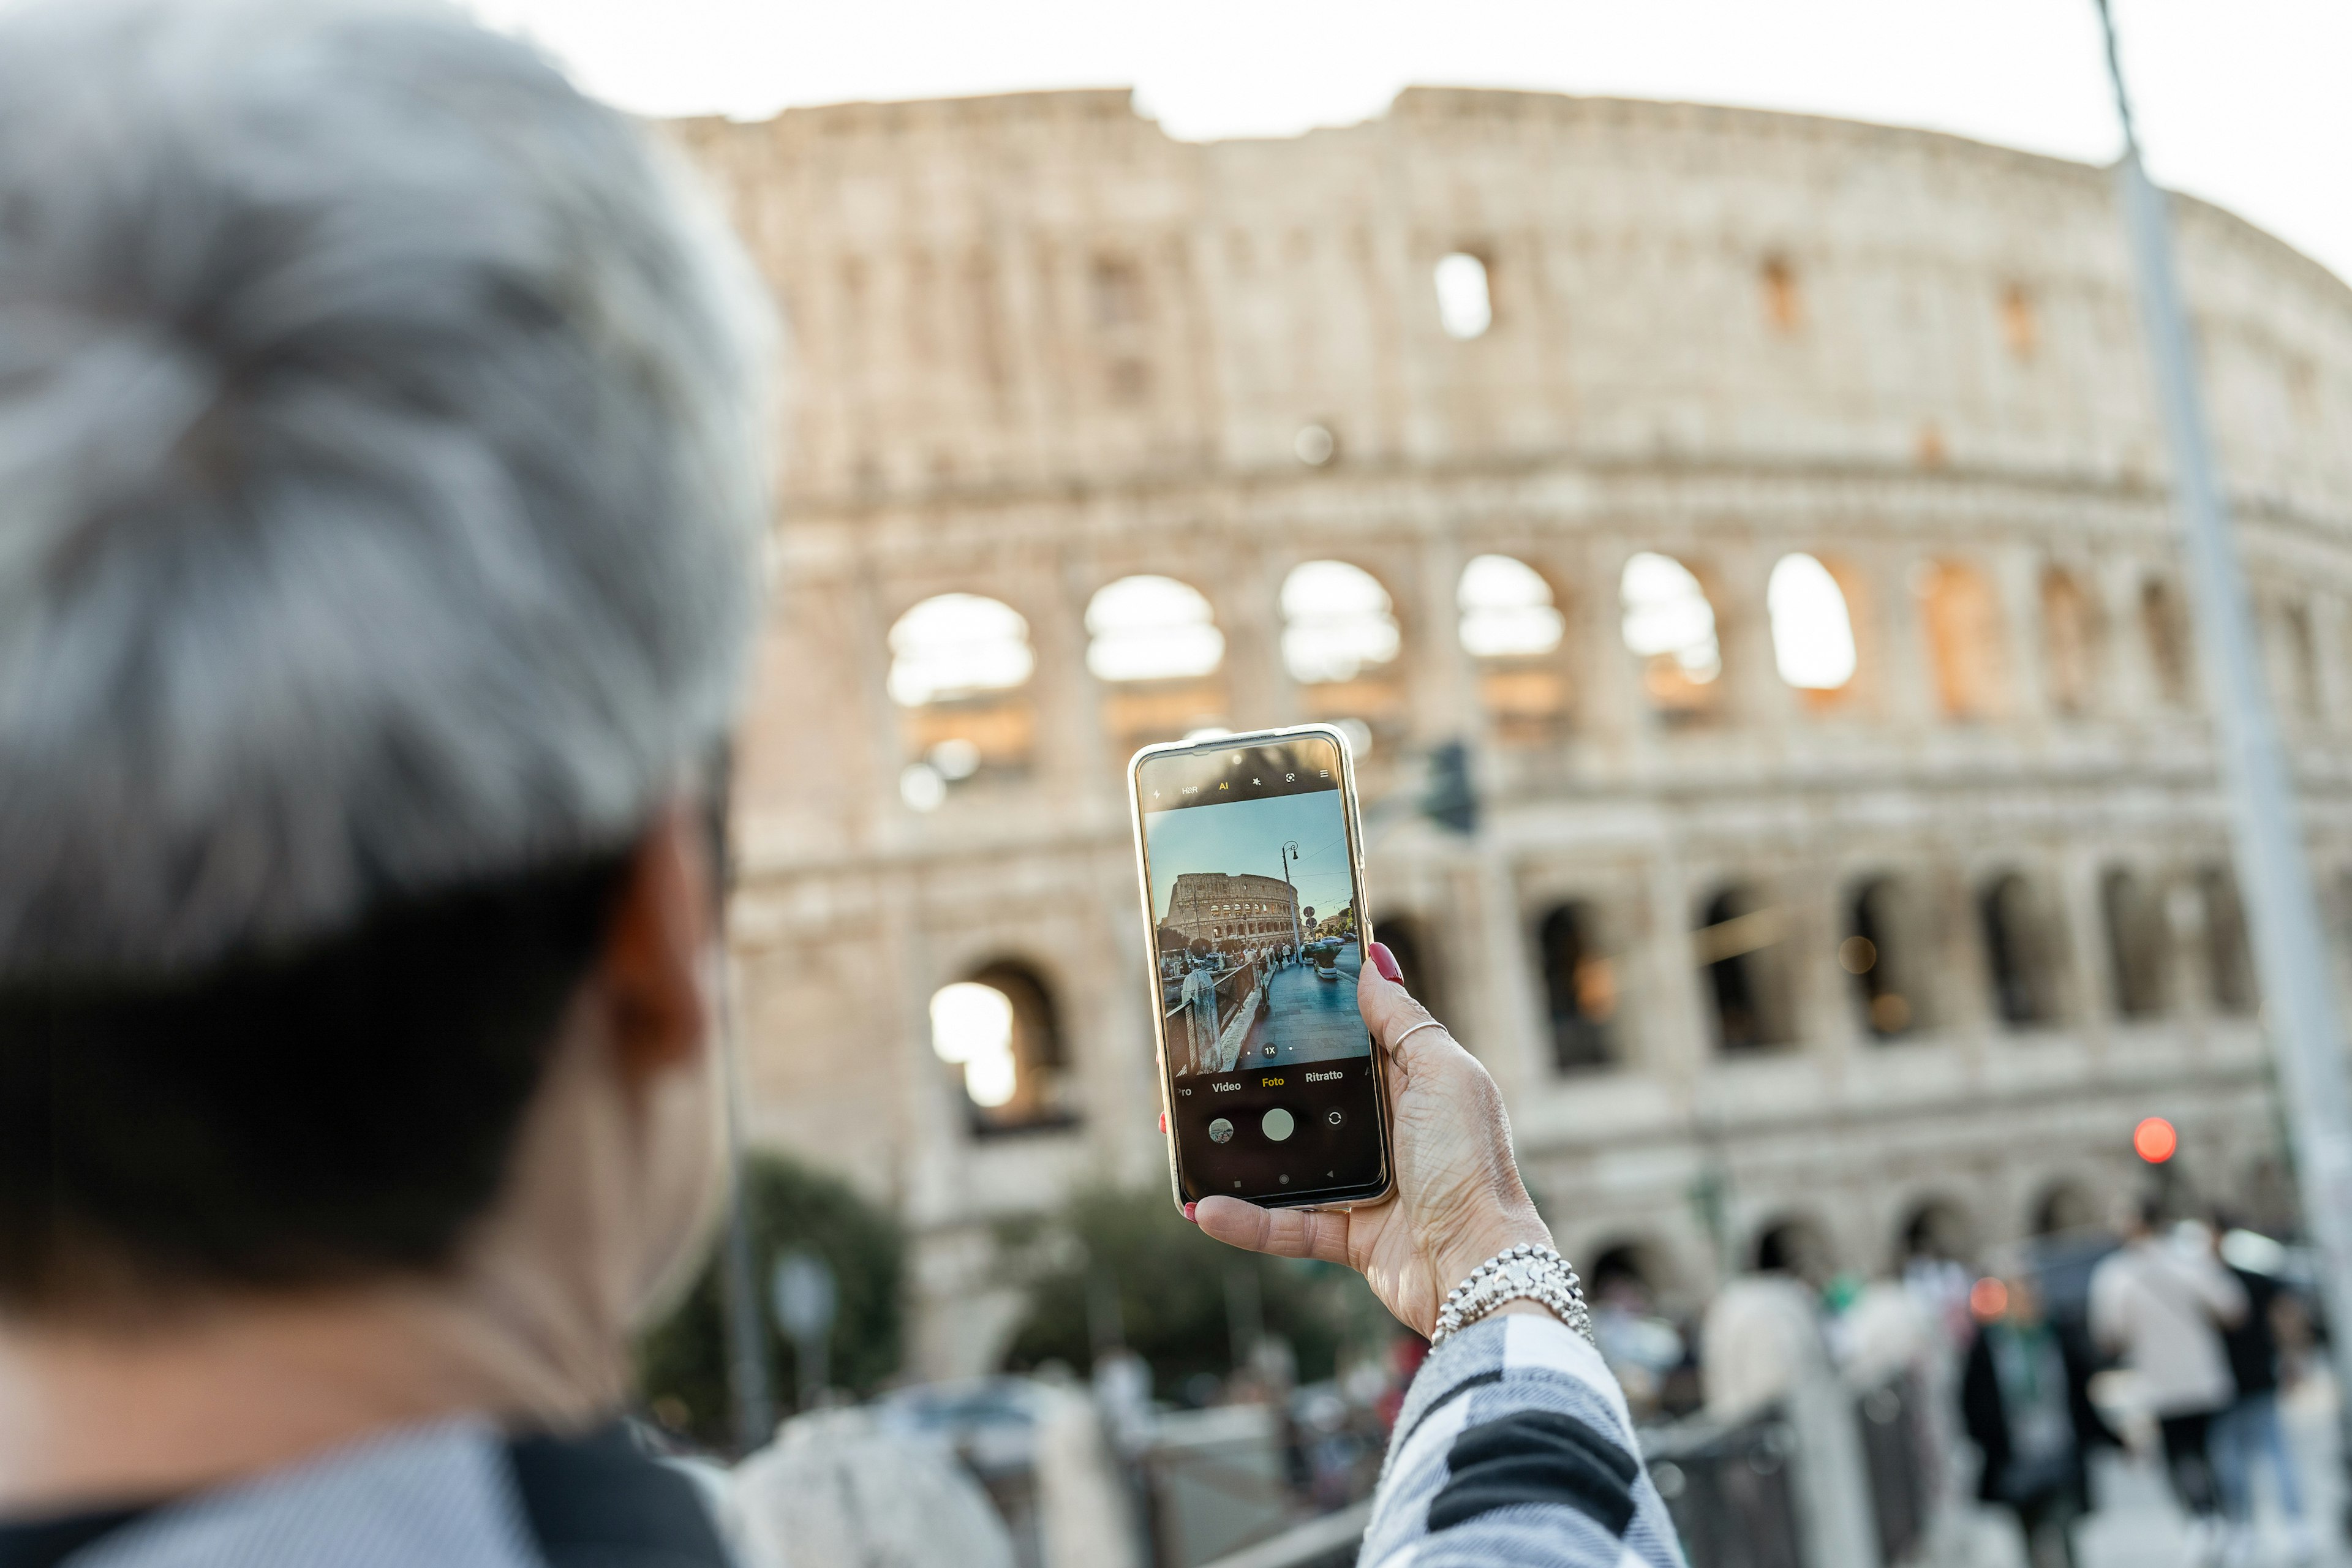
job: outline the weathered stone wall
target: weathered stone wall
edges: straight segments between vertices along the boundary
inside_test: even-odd
[[[1923,1205],[1945,1204],[1980,1245],[2026,1234],[2054,1190],[2095,1205],[2127,1179],[2129,1127],[2157,1110],[2181,1125],[2184,1167],[2209,1191],[2263,1202],[2277,1152],[2266,1062],[2252,1017],[2215,991],[2188,878],[2227,860],[2208,724],[2168,689],[2142,595],[2178,579],[2161,453],[2111,189],[2102,172],[1933,135],[1758,112],[1485,92],[1410,90],[1381,121],[1282,142],[1177,144],[1108,92],[796,110],[762,124],[680,123],[790,313],[795,342],[773,614],[740,756],[740,1008],[758,1133],[835,1164],[898,1205],[921,1237],[922,1368],[971,1371],[993,1356],[1008,1306],[987,1289],[988,1223],[1093,1181],[1164,1181],[1150,1058],[1146,945],[1121,788],[1129,735],[1085,661],[1089,596],[1129,573],[1165,574],[1205,593],[1223,634],[1226,722],[1255,727],[1329,710],[1284,668],[1277,590],[1292,564],[1332,557],[1369,569],[1391,594],[1403,641],[1368,782],[1408,788],[1421,747],[1468,739],[1486,811],[1475,840],[1412,823],[1378,838],[1369,867],[1375,918],[1408,921],[1452,1023],[1504,1084],[1530,1179],[1571,1255],[1636,1242],[1668,1293],[1696,1293],[1780,1219],[1808,1220],[1846,1266],[1884,1268]],[[2181,241],[2221,442],[2300,754],[2317,867],[2334,892],[2352,851],[2352,294],[2324,270],[2223,213],[2183,203]],[[885,690],[889,628],[911,605],[948,591],[992,595],[1026,616],[1037,669],[1021,694],[1028,765],[981,773],[926,815],[898,798],[911,733]],[[931,991],[1010,956],[1053,993],[1085,1117],[1054,1132],[975,1140],[927,1032]],[[1527,561],[1551,584],[1570,630],[1549,666],[1570,696],[1559,735],[1505,733],[1454,629],[1463,563],[1490,551]],[[1674,554],[1707,587],[1724,663],[1704,722],[1654,712],[1618,631],[1618,576],[1636,551]],[[1728,887],[1775,913],[1791,1044],[1732,1057],[1717,1051],[1695,912]],[[1798,550],[1828,563],[1851,603],[1861,668],[1836,700],[1806,700],[1776,676],[1764,592],[1774,562]],[[1556,1071],[1537,930],[1566,902],[1583,905],[1613,975],[1612,1068]],[[1837,955],[1858,886],[1900,879],[1916,1027],[1881,1040]],[[2012,871],[2045,900],[2051,1020],[2013,1027],[1997,1011],[1979,897]],[[2125,1017],[2109,954],[2107,878],[2122,868],[2155,890],[2163,1005]],[[1950,632],[1922,597],[1952,567],[1990,586],[1990,611],[1967,624],[1985,697],[1968,718],[1946,713]],[[1488,265],[1495,326],[1468,342],[1440,330],[1430,268],[1458,249]],[[2085,684],[2054,676],[2044,575],[2059,568],[2089,605]],[[1306,425],[1337,438],[1328,464],[1295,456]]]

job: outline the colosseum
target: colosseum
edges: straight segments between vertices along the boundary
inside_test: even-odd
[[[1636,1266],[1671,1302],[1776,1252],[1864,1271],[2083,1222],[2131,1178],[2130,1129],[2151,1112],[2180,1127],[2180,1169],[2202,1192],[2276,1215],[2284,1152],[2183,601],[2160,440],[2111,184],[2105,172],[1934,134],[1764,112],[1489,91],[1410,89],[1378,121],[1281,141],[1178,143],[1111,90],[830,108],[671,128],[719,187],[794,328],[772,619],[740,757],[737,1007],[755,1136],[837,1168],[897,1207],[918,1239],[916,1370],[937,1376],[990,1366],[1017,1308],[990,1283],[992,1225],[1087,1184],[1164,1182],[1122,762],[1139,742],[1204,730],[1345,719],[1365,742],[1373,918],[1422,990],[1504,1086],[1530,1181],[1570,1256]],[[2180,202],[2180,238],[2210,397],[2324,886],[2342,903],[2352,858],[2352,448],[2325,437],[2352,418],[2352,295],[2320,267],[2220,210]],[[1475,830],[1412,809],[1447,743],[1467,747]],[[934,1037],[934,994],[970,981],[1005,1005],[944,1012],[983,1037]]]

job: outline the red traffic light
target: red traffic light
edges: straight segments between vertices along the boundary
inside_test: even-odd
[[[2141,1121],[2135,1130],[2132,1141],[2135,1152],[2144,1161],[2152,1164],[2160,1164],[2169,1160],[2177,1151],[2179,1140],[2177,1131],[2171,1122],[2161,1117],[2151,1116]]]

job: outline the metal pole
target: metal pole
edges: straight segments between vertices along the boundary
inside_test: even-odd
[[[774,1432],[775,1419],[766,1350],[766,1328],[761,1312],[749,1216],[743,1121],[743,1078],[733,1017],[731,978],[722,955],[719,988],[720,1047],[725,1054],[728,1151],[730,1178],[722,1282],[728,1348],[728,1380],[736,1418],[738,1448],[747,1454],[768,1442]]]
[[[2175,492],[2196,635],[2220,755],[2263,998],[2263,1024],[2274,1053],[2293,1140],[2306,1227],[2320,1254],[2320,1284],[2330,1323],[2338,1387],[2352,1392],[2352,1090],[2347,1089],[2344,1037],[2331,986],[2322,919],[2307,862],[2291,774],[2264,679],[2242,564],[2236,552],[2214,464],[2175,268],[2166,199],[2144,173],[2107,0],[2097,0],[2126,145],[2116,171],[2137,278],[2144,326],[2172,457]]]

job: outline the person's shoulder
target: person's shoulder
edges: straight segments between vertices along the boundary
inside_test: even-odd
[[[507,1439],[481,1422],[459,1421],[381,1436],[281,1471],[143,1508],[0,1526],[0,1568],[58,1568],[100,1556],[113,1568],[177,1568],[188,1563],[235,1563],[258,1568],[347,1560],[350,1542],[366,1540],[369,1562],[391,1568],[731,1568],[717,1530],[689,1479],[639,1450],[618,1425],[584,1437]]]
[[[549,1568],[730,1568],[731,1561],[694,1484],[685,1475],[642,1452],[625,1426],[615,1425],[586,1437],[525,1437],[509,1444],[509,1461],[531,1535]]]

